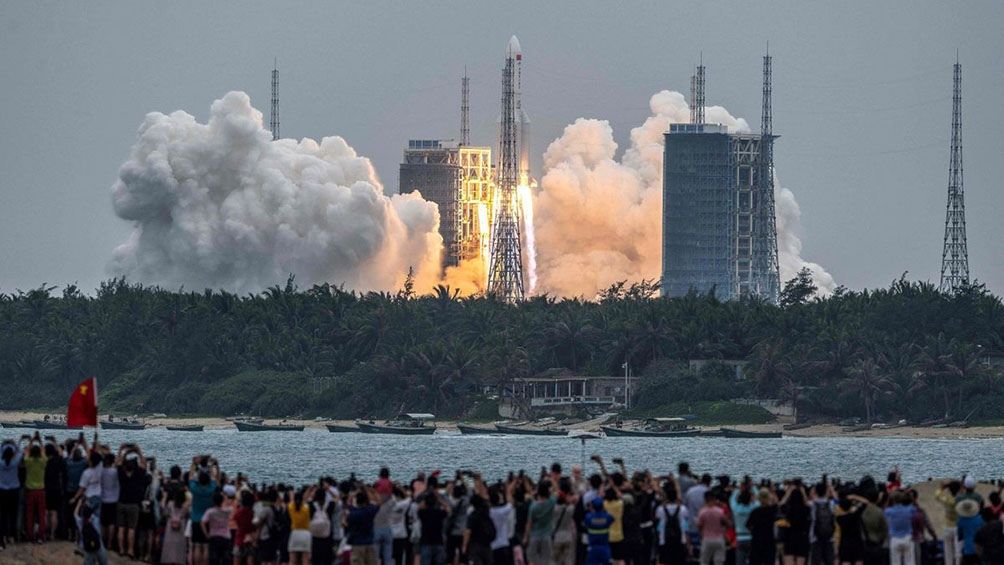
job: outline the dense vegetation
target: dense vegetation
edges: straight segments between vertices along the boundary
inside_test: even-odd
[[[712,295],[660,300],[653,282],[615,285],[594,301],[537,297],[515,306],[486,297],[462,299],[445,286],[426,296],[416,296],[409,284],[399,293],[352,293],[325,284],[300,291],[292,281],[250,297],[221,292],[174,292],[109,280],[91,297],[70,286],[58,293],[49,286],[0,297],[0,408],[61,408],[74,384],[89,375],[99,376],[103,411],[230,415],[239,412],[267,415],[382,416],[405,408],[456,417],[485,412],[484,385],[498,385],[512,378],[556,369],[579,374],[621,374],[625,361],[642,380],[642,390],[635,397],[639,415],[742,396],[796,399],[801,415],[816,418],[910,418],[992,419],[1004,417],[1002,377],[979,361],[984,352],[1004,350],[1004,305],[979,285],[951,294],[941,293],[928,284],[896,280],[888,289],[854,292],[841,289],[828,298],[818,299],[807,272],[786,284],[780,307],[752,300],[721,302]],[[746,380],[737,383],[729,367],[713,362],[695,373],[686,361],[692,359],[747,359]]]

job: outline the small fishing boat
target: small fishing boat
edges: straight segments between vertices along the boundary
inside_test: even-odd
[[[430,435],[435,433],[436,429],[435,425],[426,425],[426,422],[434,421],[435,416],[427,413],[407,413],[399,416],[382,424],[377,424],[372,421],[367,422],[357,420],[356,424],[363,433],[378,434],[417,435]]]
[[[861,424],[857,425],[854,425],[842,427],[841,431],[845,433],[855,433],[865,431],[872,429],[872,425],[868,424]]]
[[[781,438],[784,434],[780,431],[774,432],[766,431],[762,432],[758,431],[748,431],[722,427],[720,430],[722,436],[727,438],[756,439]]]
[[[519,426],[495,424],[497,432],[510,435],[523,435],[546,436],[568,436],[568,430],[560,428],[550,427],[540,427],[527,425],[525,426]]]
[[[499,434],[498,430],[494,427],[484,427],[458,423],[457,427],[462,435],[484,435]]]
[[[326,424],[327,431],[334,433],[345,433],[360,432],[362,431],[358,426],[352,425]]]
[[[304,425],[283,424],[285,423],[273,424],[258,423],[247,420],[241,421],[235,420],[233,422],[238,431],[250,432],[265,431],[304,431]]]
[[[170,425],[166,426],[167,431],[193,432],[201,432],[205,429],[203,425]]]
[[[146,424],[140,420],[132,419],[120,419],[116,420],[109,416],[109,419],[100,422],[100,426],[102,429],[113,430],[142,430],[146,428]]]
[[[783,431],[791,431],[809,428],[814,424],[811,423],[796,423],[792,424],[787,424],[783,426]]]
[[[677,417],[668,418],[650,418],[646,420],[645,424],[639,427],[628,427],[618,424],[600,427],[608,437],[695,437],[701,435],[701,429],[685,425],[685,418]]]

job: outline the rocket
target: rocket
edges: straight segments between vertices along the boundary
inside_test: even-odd
[[[522,104],[521,72],[522,58],[522,51],[520,42],[514,34],[509,40],[506,51],[506,59],[514,59],[515,76],[513,81],[515,92],[515,119],[517,123],[517,145],[519,157],[518,178],[518,184],[528,186],[537,184],[530,174],[530,120]]]

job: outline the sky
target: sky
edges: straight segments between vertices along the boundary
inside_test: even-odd
[[[648,98],[664,88],[688,93],[693,65],[702,57],[707,69],[707,100],[758,127],[760,113],[761,57],[768,42],[774,59],[775,170],[801,206],[803,258],[823,265],[839,283],[853,289],[883,287],[900,277],[938,282],[943,237],[950,134],[952,65],[958,51],[963,67],[963,137],[970,269],[972,276],[1000,295],[1004,290],[1002,155],[1004,151],[1004,57],[1004,3],[911,1],[863,2],[358,2],[5,2],[0,10],[0,97],[5,135],[0,136],[0,292],[73,283],[89,291],[108,278],[112,250],[127,238],[133,227],[113,214],[110,192],[146,112],[184,110],[205,122],[211,103],[231,90],[244,90],[267,117],[272,60],[279,62],[282,135],[295,138],[339,135],[374,164],[388,194],[397,191],[397,167],[409,138],[456,138],[459,134],[459,78],[465,66],[471,78],[472,142],[493,145],[500,98],[500,67],[509,35],[517,34],[524,50],[524,106],[533,123],[533,164],[538,173],[546,146],[578,117],[609,119],[622,151],[631,130],[649,117]]]

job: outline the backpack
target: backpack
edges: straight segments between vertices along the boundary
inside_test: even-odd
[[[101,549],[102,545],[100,534],[91,520],[87,520],[83,526],[81,536],[83,548],[86,553],[93,553],[97,552]]]
[[[471,531],[471,541],[483,547],[489,547],[495,539],[497,535],[497,531],[491,518],[489,513],[485,511],[476,511],[471,514],[468,519],[468,527]]]
[[[832,540],[835,530],[835,517],[828,501],[822,504],[818,503],[814,503],[815,515],[815,519],[813,523],[813,532],[816,540],[828,541]]]
[[[313,503],[315,510],[308,527],[310,533],[313,537],[320,538],[329,538],[331,535],[331,522],[324,508],[319,506],[317,503]]]
[[[682,508],[682,504],[678,504],[675,512],[671,516],[666,506],[663,507],[666,522],[664,530],[664,537],[666,545],[672,545],[681,543],[682,535],[682,531],[680,524],[679,516]]]
[[[270,524],[270,531],[272,539],[282,540],[287,539],[291,529],[291,520],[288,512],[284,509],[282,509],[277,512],[273,509],[274,515],[272,524]]]

